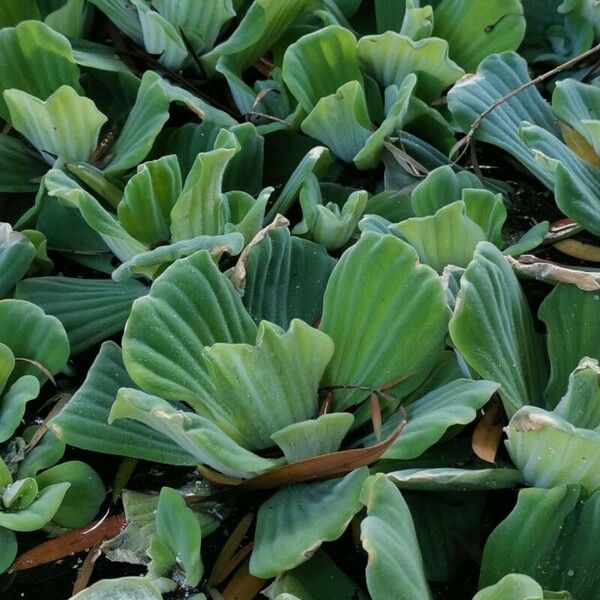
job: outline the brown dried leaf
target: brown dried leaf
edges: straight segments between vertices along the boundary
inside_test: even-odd
[[[208,585],[211,586],[219,584],[226,578],[229,573],[223,573],[225,567],[235,554],[242,540],[248,531],[252,523],[254,517],[254,513],[250,512],[243,517],[238,524],[227,540],[215,562],[211,573],[208,579]]]
[[[117,536],[125,528],[126,522],[124,513],[115,516],[99,520],[83,528],[72,530],[58,537],[43,543],[20,555],[12,566],[11,571],[23,570],[50,563],[93,547],[98,543]]]
[[[393,443],[397,439],[405,425],[407,421],[403,421],[387,439],[380,443],[371,447],[346,450],[322,455],[279,467],[244,482],[237,486],[235,490],[265,490],[295,483],[340,477],[357,468],[370,465],[376,461]]]
[[[565,239],[555,243],[554,247],[563,253],[581,260],[592,262],[600,263],[600,247],[582,242],[574,239]]]
[[[223,596],[224,600],[251,600],[256,597],[265,585],[266,580],[260,579],[253,576],[249,573],[249,561],[246,561],[233,577],[228,585],[223,592]]]
[[[472,448],[475,454],[484,461],[491,463],[495,463],[496,455],[503,431],[504,412],[501,403],[498,399],[494,399],[487,408],[475,428],[472,438]]]

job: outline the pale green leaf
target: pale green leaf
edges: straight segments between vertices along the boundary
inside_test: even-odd
[[[40,384],[37,378],[32,375],[24,375],[15,381],[8,389],[4,391],[0,397],[0,442],[6,442],[14,433],[20,424],[25,414],[26,407],[26,403],[36,398],[39,394]]]
[[[192,511],[187,505],[182,495],[174,489],[163,487],[160,493],[156,513],[156,528],[159,539],[169,548],[184,571],[186,583],[191,586],[197,586],[202,576],[203,568],[200,556],[200,550],[202,534],[199,522]]]
[[[195,413],[179,410],[169,403],[159,398],[131,388],[121,388],[113,405],[109,417],[109,423],[122,419],[132,419],[144,424],[169,438],[189,454],[195,457],[198,463],[204,464],[226,475],[234,477],[250,478],[277,465],[279,461],[263,458],[245,449],[230,438],[211,421]]]
[[[455,490],[462,492],[485,490],[493,490],[518,487],[523,484],[523,478],[518,470],[506,467],[478,469],[446,468],[407,469],[386,473],[387,477],[397,486],[402,489],[432,492],[450,491]]]
[[[267,578],[274,577],[299,565],[309,559],[316,550],[326,541],[334,541],[341,536],[351,519],[361,509],[360,492],[369,470],[364,467],[353,471],[343,478],[317,482],[296,484],[279,490],[268,500],[261,505],[258,513],[254,546],[250,562],[250,573],[256,577]]]
[[[357,385],[377,387],[407,376],[405,394],[415,389],[427,374],[433,357],[439,355],[446,333],[448,314],[444,303],[442,286],[435,272],[430,267],[419,264],[416,250],[394,236],[367,232],[363,234],[359,242],[346,251],[334,269],[326,289],[320,328],[333,339],[335,346],[334,355],[326,371],[323,384],[332,385]],[[360,401],[367,393],[358,391],[339,392],[335,393],[335,410],[341,410]]]
[[[27,138],[30,143],[46,156],[46,160],[53,164],[55,157],[67,161],[87,161],[97,146],[101,127],[107,121],[107,117],[98,110],[92,100],[78,95],[72,87],[62,86],[44,101],[20,90],[13,89],[4,91],[4,99],[10,113],[10,121],[13,127]]]
[[[389,227],[388,230],[413,246],[417,252],[420,262],[430,266],[440,274],[446,265],[453,265],[465,268],[471,260],[477,244],[486,239],[484,231],[467,216],[465,202],[459,201],[440,208],[433,216],[417,217],[411,218]]]
[[[40,21],[29,20],[19,23],[15,28],[5,27],[0,32],[0,92],[10,89],[20,90],[41,99],[45,100],[62,85],[72,86],[78,93],[82,92],[79,82],[79,70],[74,60],[69,42],[65,37]],[[0,115],[6,120],[9,116],[8,109],[0,93]]]
[[[60,322],[55,317],[45,314],[42,309],[31,303],[21,300],[8,299],[0,301],[0,343],[4,344],[10,348],[16,359],[22,358],[38,362],[48,371],[54,375],[65,368],[69,355],[69,345],[65,330]],[[47,378],[46,374],[38,367],[25,361],[17,361],[16,365],[9,381],[14,381],[23,375],[27,374],[36,376],[42,384]]]
[[[400,86],[407,75],[415,72],[418,80],[415,95],[427,102],[431,102],[440,96],[443,91],[463,75],[464,71],[448,57],[448,45],[446,41],[438,38],[430,38],[414,41],[408,37],[389,30],[385,34],[365,36],[360,39],[357,46],[359,60],[366,73],[373,77],[384,88],[393,85]]]
[[[80,461],[68,461],[52,467],[46,470],[36,477],[40,491],[56,484],[67,483],[71,484],[63,499],[60,507],[52,517],[52,521],[61,527],[72,528],[82,527],[92,520],[97,514],[104,500],[106,492],[102,481],[96,472],[90,466]]]
[[[101,346],[99,354],[89,370],[86,379],[63,409],[50,423],[51,430],[62,440],[74,447],[101,453],[113,454],[175,465],[192,465],[196,462],[195,458],[165,436],[142,424],[129,420],[119,421],[108,425],[108,416],[120,388],[134,386],[123,365],[120,348],[112,342],[107,342]]]
[[[104,579],[93,584],[70,598],[72,600],[162,600],[162,595],[158,589],[149,579],[135,576],[112,579]]]
[[[188,402],[193,406],[199,406],[199,401],[212,387],[203,355],[204,347],[220,342],[229,343],[255,343],[257,327],[244,308],[240,297],[226,276],[220,273],[208,252],[201,251],[191,256],[178,260],[156,279],[148,295],[135,301],[125,331],[123,342],[123,360],[131,377],[143,390],[164,398]]]
[[[600,506],[600,494],[596,493],[587,498],[581,494],[578,486],[561,485],[548,490],[536,488],[520,490],[516,506],[506,519],[499,524],[489,537],[484,549],[480,579],[480,588],[494,584],[507,574],[517,572],[533,577],[545,589],[566,590],[572,593],[574,598],[593,598],[600,583],[600,574],[597,569],[597,563],[600,558],[600,550],[595,541],[600,531],[600,522],[597,517]]]
[[[361,542],[369,557],[366,569],[367,586],[373,600],[384,600],[391,597],[404,600],[424,600],[432,597],[425,578],[423,563],[413,521],[407,505],[400,492],[385,476],[375,475],[367,480],[361,494],[361,500],[367,510],[367,515],[361,524]]]
[[[57,512],[70,485],[69,483],[59,483],[47,487],[40,492],[36,500],[30,504],[27,508],[16,512],[2,512],[0,509],[0,528],[4,527],[13,531],[26,532],[34,531],[41,528],[49,522]]]
[[[289,425],[271,435],[271,439],[281,448],[288,463],[296,462],[300,460],[338,451],[344,438],[354,423],[354,416],[349,413],[328,413],[313,420],[301,421]]]
[[[363,89],[363,78],[359,67],[356,47],[358,42],[350,30],[332,25],[301,37],[288,47],[284,56],[282,69],[284,82],[303,109],[308,113],[316,106],[320,99],[336,93],[345,84],[356,80],[358,88]]]
[[[15,286],[28,271],[35,257],[35,248],[28,238],[19,232],[13,231],[9,223],[0,223],[0,299],[9,296],[12,292]]]
[[[584,357],[569,377],[567,391],[554,410],[554,414],[564,419],[576,427],[599,430],[600,426],[600,368],[597,360]]]
[[[16,297],[33,303],[39,306],[48,314],[55,316],[63,324],[70,342],[71,352],[75,355],[121,331],[124,327],[134,300],[146,294],[148,289],[142,284],[136,281],[117,283],[108,279],[87,279],[63,277],[35,277],[23,281],[17,286]]]
[[[559,284],[550,293],[540,307],[539,316],[547,327],[547,342],[551,368],[550,376],[545,393],[547,405],[554,408],[566,390],[570,373],[576,368],[580,361],[584,356],[600,360],[600,292],[583,292],[573,285]]]
[[[515,573],[512,573],[505,576],[495,585],[489,586],[480,591],[474,596],[473,600],[505,600],[509,598],[512,600],[544,600],[544,594],[541,586],[533,579],[529,576]]]
[[[468,72],[474,72],[481,61],[489,55],[518,48],[525,34],[526,22],[523,13],[523,8],[520,0],[444,0],[435,9],[433,34],[446,40],[449,46],[451,57]]]
[[[499,392],[507,413],[510,417],[524,404],[540,405],[546,378],[546,362],[540,337],[534,328],[533,319],[527,301],[516,277],[499,250],[488,242],[481,242],[477,247],[473,259],[463,275],[454,313],[449,325],[452,342],[469,365],[482,377],[501,384]]]

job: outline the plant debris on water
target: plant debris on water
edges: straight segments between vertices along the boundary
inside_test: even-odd
[[[368,600],[600,600],[600,3],[592,0],[0,0],[0,595],[1,599],[169,600]]]

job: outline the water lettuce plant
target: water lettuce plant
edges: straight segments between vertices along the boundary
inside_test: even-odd
[[[600,8],[589,0],[23,0],[0,5],[0,592],[4,598],[37,597],[49,562],[56,571],[54,597],[87,600],[185,598],[303,600],[322,599],[597,599],[597,505],[600,488],[600,126]]]

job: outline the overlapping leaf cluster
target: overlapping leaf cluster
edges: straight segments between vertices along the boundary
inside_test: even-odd
[[[332,598],[596,598],[599,585],[600,419],[600,69],[591,48],[600,34],[600,10],[592,0],[438,0],[21,0],[0,6],[0,253],[0,572],[13,566],[21,532],[43,529],[52,535],[87,525],[102,509],[124,512],[122,532],[99,547],[109,561],[139,565],[145,577],[102,580],[72,596],[83,599],[184,597],[301,599]],[[161,465],[163,477],[121,491],[139,460]],[[94,469],[107,454],[123,460],[116,477],[104,483]],[[102,522],[54,541],[53,549],[103,526]],[[556,76],[533,81],[531,76],[554,67]],[[114,486],[112,506],[105,502],[106,484]],[[76,459],[82,449],[92,466]],[[67,445],[75,459],[62,461]]]

